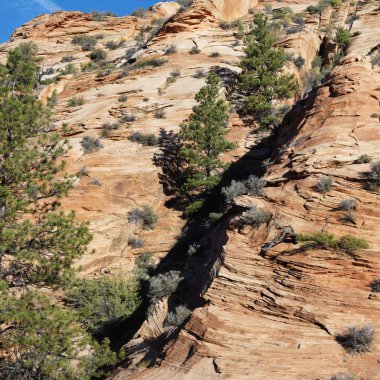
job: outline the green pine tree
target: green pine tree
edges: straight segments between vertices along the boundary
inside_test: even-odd
[[[228,165],[224,163],[220,160],[220,154],[234,148],[237,144],[226,141],[225,137],[228,132],[226,125],[228,121],[228,104],[218,96],[221,86],[218,76],[214,73],[209,73],[207,80],[207,84],[196,94],[195,98],[198,103],[193,109],[192,113],[187,120],[180,125],[180,136],[183,146],[180,151],[180,154],[183,159],[185,164],[184,177],[184,183],[181,188],[181,192],[190,200],[191,204],[188,208],[189,213],[197,210],[202,204],[205,193],[213,188],[219,183],[222,173]]]
[[[286,60],[286,56],[283,49],[278,49],[274,48],[275,39],[272,33],[267,17],[261,14],[256,14],[250,32],[244,39],[245,45],[244,51],[245,55],[240,62],[240,66],[242,70],[240,77],[240,89],[246,97],[246,111],[262,129],[273,129],[278,123],[275,106],[276,101],[290,98],[296,91],[298,86],[293,75],[287,75],[282,73]]]
[[[25,43],[10,51],[6,66],[0,65],[0,246],[0,275],[11,286],[22,286],[32,284],[44,284],[48,285],[60,283],[71,275],[71,265],[74,259],[81,256],[85,251],[91,237],[86,223],[78,223],[74,213],[66,214],[58,210],[60,198],[66,195],[73,183],[71,177],[59,175],[65,165],[62,157],[68,148],[67,141],[62,141],[57,133],[47,133],[50,123],[48,110],[44,109],[34,95],[39,69],[36,57],[37,49],[33,44]]]

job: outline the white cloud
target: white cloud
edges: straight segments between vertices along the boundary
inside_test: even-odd
[[[58,4],[51,0],[31,0],[45,10],[49,12],[59,11],[60,10],[64,10]]]

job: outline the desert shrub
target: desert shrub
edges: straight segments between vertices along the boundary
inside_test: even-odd
[[[163,110],[156,110],[154,113],[154,117],[158,119],[163,119],[167,116],[165,116],[165,111]]]
[[[302,68],[305,64],[305,59],[303,57],[299,56],[294,60],[294,62],[295,66],[299,69],[303,69]]]
[[[204,78],[207,76],[207,75],[203,69],[197,69],[194,75],[193,74],[193,78],[199,79]]]
[[[166,317],[164,322],[164,326],[170,327],[171,326],[177,327],[183,324],[186,319],[191,315],[192,311],[185,306],[181,305],[177,307],[176,307],[174,312],[169,312]]]
[[[89,170],[86,166],[82,166],[79,170],[77,174],[78,177],[89,176]]]
[[[366,154],[364,154],[360,156],[353,162],[356,164],[363,164],[370,163],[372,161],[372,157]]]
[[[128,245],[135,249],[144,247],[145,244],[143,239],[138,237],[132,237],[128,238]]]
[[[61,60],[62,63],[71,62],[75,59],[74,58],[72,55],[68,55],[64,56]]]
[[[380,114],[376,113],[372,113],[370,116],[372,117],[370,118],[380,118]]]
[[[357,205],[357,201],[354,199],[344,199],[346,200],[341,201],[338,207],[340,209],[338,210],[347,211],[351,211],[356,209]]]
[[[152,134],[145,134],[138,132],[136,132],[129,136],[129,140],[133,142],[140,143],[141,145],[148,146],[153,146],[158,145],[159,141],[158,137],[156,135]]]
[[[88,51],[93,50],[95,47],[97,43],[97,39],[95,37],[91,36],[83,35],[85,36],[76,36],[71,40],[72,44],[81,46],[83,50]]]
[[[125,41],[123,40],[121,40],[117,42],[113,41],[107,41],[105,45],[109,50],[115,50],[124,47],[125,43]]]
[[[97,34],[93,36],[98,40],[104,39],[104,35],[102,34]]]
[[[241,25],[241,21],[239,20],[235,20],[230,22],[222,21],[219,23],[219,27],[224,30],[228,30],[237,28]]]
[[[380,53],[378,53],[374,55],[371,58],[371,62],[372,66],[379,66],[380,64]]]
[[[89,57],[92,61],[97,62],[104,61],[107,57],[107,52],[104,50],[100,48],[92,50],[89,56]]]
[[[214,58],[220,57],[220,53],[216,51],[212,52],[209,56],[209,57]]]
[[[265,180],[254,175],[250,175],[252,176],[249,176],[245,184],[249,195],[256,196],[261,196],[266,185],[266,181]]]
[[[109,68],[104,70],[103,70],[97,73],[96,78],[103,78],[109,76],[111,73],[112,75],[113,70]]]
[[[81,280],[71,289],[67,292],[67,303],[75,309],[82,323],[84,323],[89,330],[96,332],[103,330],[111,325],[114,325],[126,318],[132,315],[141,304],[141,300],[139,294],[139,286],[137,280],[133,277],[129,277],[118,275],[111,278],[104,278],[93,280]]]
[[[72,63],[70,63],[67,65],[62,69],[61,69],[60,73],[63,75],[73,74],[74,75],[78,74],[78,68]]]
[[[193,46],[189,52],[189,54],[193,55],[200,54],[201,52],[200,48],[197,46]]]
[[[143,270],[149,270],[155,267],[154,261],[153,258],[154,255],[153,254],[148,252],[146,252],[139,254],[136,258],[135,263],[137,268]]]
[[[351,235],[345,235],[338,239],[333,234],[325,232],[320,232],[309,235],[310,234],[297,234],[296,237],[297,242],[303,242],[303,248],[308,249],[325,249],[342,250],[347,253],[354,254],[356,250],[361,249],[365,249],[369,248],[368,242],[363,238],[358,237]]]
[[[331,380],[356,380],[356,377],[353,375],[349,373],[338,373],[340,374],[336,374],[331,377]]]
[[[181,6],[180,10],[183,11],[187,10],[193,1],[194,0],[177,0],[177,3],[181,5]]]
[[[139,17],[142,18],[146,15],[147,11],[148,10],[142,7],[137,9],[132,12],[131,11],[131,16]]]
[[[329,176],[321,178],[317,183],[316,186],[317,191],[318,191],[323,194],[327,193],[327,192],[331,191],[332,187],[333,187],[334,183],[333,177]]]
[[[257,228],[261,225],[266,223],[270,220],[272,216],[271,213],[267,212],[264,210],[255,206],[253,206],[247,211],[246,211],[242,217],[242,221],[244,225],[249,225],[253,226]]]
[[[219,213],[213,212],[209,214],[208,217],[211,223],[215,223],[221,219],[223,215],[223,213]]]
[[[294,15],[292,19],[293,22],[299,27],[301,27],[305,25],[305,21],[303,17],[299,15]]]
[[[118,101],[122,103],[122,102],[126,102],[128,99],[129,98],[125,95],[122,95],[118,97]]]
[[[91,12],[92,20],[101,22],[102,21],[104,20],[104,17],[116,17],[118,16],[114,13],[109,11],[97,11],[95,10]]]
[[[235,198],[241,195],[246,194],[248,190],[247,191],[246,183],[242,181],[238,181],[232,180],[230,185],[222,188],[221,192],[224,196],[227,203],[231,202]]]
[[[101,136],[105,138],[110,136],[111,132],[117,130],[120,126],[120,124],[118,123],[111,123],[107,122],[102,125]]]
[[[355,327],[349,327],[347,330],[340,334],[337,334],[335,338],[337,342],[341,344],[346,351],[352,355],[364,353],[370,351],[374,338],[374,330],[372,326],[367,325],[361,328]]]
[[[380,292],[380,278],[376,279],[371,282],[371,290],[374,292]]]
[[[155,303],[161,299],[165,297],[169,296],[175,292],[180,282],[182,281],[183,277],[181,276],[179,271],[170,271],[163,274],[159,274],[151,278],[149,282],[149,289],[148,296],[151,302],[151,303]]]
[[[188,248],[187,253],[189,256],[193,256],[199,253],[201,246],[199,243],[191,243]]]
[[[349,30],[348,30],[343,27],[338,27],[335,38],[336,43],[338,44],[341,49],[345,50],[349,47],[351,40],[351,38]]]
[[[331,6],[336,7],[341,5],[342,4],[342,0],[331,0],[329,1]]]
[[[174,45],[172,44],[168,46],[165,49],[165,55],[169,55],[177,53],[177,47]]]
[[[82,97],[74,97],[70,99],[69,98],[68,105],[70,107],[75,107],[83,105],[85,102],[84,98]]]
[[[159,67],[167,63],[167,60],[162,58],[153,58],[144,60],[138,62],[133,65],[133,68],[138,69],[142,69],[150,67]]]
[[[92,185],[98,186],[102,186],[102,184],[100,180],[96,179],[92,179],[89,183]]]
[[[91,61],[89,62],[82,62],[80,65],[82,73],[83,72],[88,72],[93,71],[99,68],[99,65],[96,63]]]
[[[371,170],[368,174],[367,176],[368,180],[368,189],[377,191],[376,190],[380,187],[380,161],[377,161],[371,165]]]
[[[126,114],[124,115],[120,118],[120,122],[125,123],[130,123],[136,121],[136,117],[137,116],[133,115]]]
[[[312,68],[312,69],[305,73],[302,78],[302,82],[303,88],[305,93],[307,93],[313,89],[321,84],[326,74],[327,73],[323,70],[321,71],[315,68]]]
[[[99,139],[90,136],[86,136],[81,140],[81,144],[85,154],[93,153],[94,152],[98,151],[103,147]]]
[[[154,229],[156,224],[158,220],[158,218],[151,206],[146,205],[142,207],[144,208],[136,208],[128,212],[128,222],[137,224],[142,225],[143,228],[147,230],[150,229]]]
[[[356,224],[356,217],[353,211],[349,211],[349,212],[343,215],[339,218],[339,221],[347,223]]]

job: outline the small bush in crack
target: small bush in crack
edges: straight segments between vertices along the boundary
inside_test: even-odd
[[[380,292],[380,278],[376,279],[371,282],[371,290],[374,292]]]
[[[343,215],[339,218],[339,221],[346,223],[356,224],[356,217],[353,211],[349,211],[349,212]]]
[[[102,126],[101,136],[105,138],[109,137],[113,131],[117,130],[120,126],[120,124],[118,123],[111,123],[107,122],[109,123],[104,123]]]
[[[178,327],[182,325],[185,321],[185,320],[191,315],[192,311],[185,306],[181,305],[176,307],[174,312],[169,312],[166,317],[164,322],[164,326],[167,327]]]
[[[164,119],[166,117],[165,112],[164,110],[158,110],[154,112],[154,117],[157,119]]]
[[[371,58],[371,62],[372,66],[380,66],[380,53],[378,53],[374,55]]]
[[[79,177],[89,176],[89,170],[86,166],[82,166],[79,170],[77,174],[78,178]]]
[[[153,259],[153,254],[148,252],[144,252],[144,253],[138,255],[135,261],[135,264],[138,269],[146,271],[150,271],[149,270],[154,268],[155,266]]]
[[[266,181],[265,180],[254,175],[250,175],[252,176],[249,176],[245,184],[249,195],[256,196],[261,196],[266,185]]]
[[[70,107],[77,107],[82,105],[86,102],[85,101],[83,97],[74,97],[70,99],[69,98],[68,105]]]
[[[171,55],[177,53],[177,47],[174,45],[170,45],[165,48],[165,53],[163,54],[167,55]]]
[[[124,47],[125,43],[124,39],[117,42],[110,40],[112,41],[107,41],[105,45],[107,49],[112,50],[120,49],[120,48]]]
[[[261,225],[266,223],[271,219],[272,215],[271,213],[267,212],[264,210],[255,206],[252,206],[249,210],[244,213],[242,217],[242,221],[244,225],[249,225],[253,226],[257,228]]]
[[[136,117],[137,116],[133,115],[125,114],[127,115],[123,115],[120,119],[120,122],[123,123],[130,123],[136,121]]]
[[[369,116],[372,118],[378,118],[376,119],[380,118],[380,114],[378,113],[373,113]]]
[[[170,271],[163,274],[159,274],[151,278],[149,282],[149,289],[148,296],[152,304],[156,303],[156,302],[165,297],[169,296],[175,292],[180,282],[182,281],[183,277],[181,276],[179,271]]]
[[[334,183],[333,177],[329,176],[321,178],[317,183],[316,186],[317,191],[323,194],[327,193],[327,192],[331,191],[332,187],[333,187]]]
[[[104,61],[107,57],[107,52],[104,50],[100,48],[99,49],[95,49],[90,52],[89,57],[92,61],[97,62]]]
[[[368,174],[367,177],[368,181],[368,185],[367,186],[369,190],[377,191],[380,186],[380,161],[377,161],[371,165],[371,170]]]
[[[349,30],[348,30],[343,27],[338,27],[336,34],[335,41],[342,50],[346,50],[349,46],[351,42],[351,36]]]
[[[99,139],[90,136],[86,136],[81,140],[81,144],[85,154],[93,153],[94,152],[98,151],[103,147]]]
[[[193,78],[199,79],[204,78],[207,76],[207,75],[203,69],[197,69],[194,75],[193,74]]]
[[[193,55],[200,54],[201,52],[201,51],[198,46],[193,46],[189,52],[189,54]]]
[[[216,51],[214,52],[212,52],[209,56],[209,57],[214,58],[220,57],[220,53]]]
[[[145,246],[144,240],[138,237],[131,237],[129,238],[128,239],[128,245],[135,249],[136,248],[141,248]]]
[[[154,229],[156,224],[158,220],[158,218],[151,206],[145,205],[142,209],[140,208],[136,208],[128,212],[128,222],[142,225],[144,229]]]
[[[158,137],[156,135],[152,134],[145,134],[138,132],[136,132],[131,135],[128,139],[133,142],[138,143],[144,146],[154,146],[158,145],[159,141]]]
[[[128,99],[129,98],[125,95],[121,95],[118,99],[119,102],[123,103],[127,101]]]
[[[62,63],[71,62],[75,59],[74,58],[72,55],[68,55],[64,56],[61,60]]]
[[[363,164],[370,163],[372,161],[372,157],[366,154],[364,154],[360,156],[353,162],[356,164]]]
[[[331,380],[356,380],[356,377],[353,375],[349,373],[338,373],[340,374],[336,374],[331,377]]]
[[[221,192],[224,196],[227,203],[230,203],[235,198],[239,196],[247,193],[247,188],[245,182],[232,180],[230,185],[226,187],[222,188]]]
[[[342,201],[341,201],[338,206],[338,209],[344,211],[351,211],[356,209],[357,205],[357,201],[354,199],[346,199]]]
[[[83,36],[76,36],[71,40],[72,44],[81,46],[83,51],[89,51],[95,48],[95,47],[97,43],[97,39],[93,36],[89,36],[85,35]]]
[[[349,327],[347,330],[340,334],[337,334],[335,338],[337,342],[341,344],[346,351],[352,355],[364,353],[370,351],[374,338],[374,330],[372,326],[367,325],[361,328],[355,327]]]

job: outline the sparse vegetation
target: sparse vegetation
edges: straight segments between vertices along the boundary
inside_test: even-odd
[[[108,123],[104,123],[102,126],[101,136],[105,138],[109,137],[113,131],[117,130],[120,126],[120,124],[118,123],[112,123],[106,122]]]
[[[107,17],[117,17],[117,15],[112,12],[108,11],[97,11],[95,10],[91,12],[92,19],[99,22],[104,21],[104,18]]]
[[[89,154],[98,151],[103,148],[103,147],[99,139],[89,136],[85,136],[81,141],[82,149],[83,147],[84,154]]]
[[[89,176],[89,170],[86,166],[82,166],[79,170],[77,174],[78,177]]]
[[[246,182],[246,187],[248,191],[248,194],[254,196],[261,196],[266,185],[266,181],[265,180],[254,175],[250,175],[252,176],[249,176]]]
[[[136,121],[136,117],[137,116],[133,115],[126,114],[124,115],[120,118],[120,122],[123,123],[130,123]]]
[[[214,58],[220,57],[220,53],[216,51],[212,52],[209,56],[209,57]]]
[[[158,67],[163,66],[166,62],[167,64],[167,60],[162,58],[151,58],[153,59],[148,59],[142,60],[136,63],[132,66],[132,68],[137,69],[142,69],[152,67]]]
[[[197,79],[205,78],[207,75],[203,69],[197,69],[194,75],[192,76]]]
[[[181,305],[176,307],[174,312],[169,312],[166,317],[164,323],[165,326],[169,327],[174,326],[172,327],[177,327],[181,326],[184,322],[190,315],[191,315],[192,311],[185,306]]]
[[[230,185],[227,187],[222,188],[221,192],[224,196],[227,203],[229,203],[234,200],[234,198],[247,193],[247,188],[245,182],[232,180]]]
[[[64,56],[61,60],[62,63],[71,62],[75,59],[74,58],[72,55],[68,55]]]
[[[298,56],[294,61],[295,66],[300,70],[301,69],[302,69],[305,64],[305,60],[302,56]]]
[[[357,201],[354,199],[346,199],[341,202],[340,201],[339,207],[338,205],[339,210],[346,211],[351,211],[356,209],[357,205]]]
[[[120,49],[120,48],[124,47],[125,43],[125,41],[123,40],[119,40],[121,41],[116,42],[112,40],[111,41],[107,41],[105,45],[107,49],[112,50]]]
[[[96,49],[92,50],[89,56],[90,59],[95,62],[98,62],[106,60],[107,56],[107,54],[105,50],[98,48],[100,49]]]
[[[129,98],[125,95],[122,95],[118,97],[118,101],[122,103],[126,102],[128,99]]]
[[[380,186],[380,161],[377,161],[371,165],[371,171],[367,174],[368,184],[368,189],[370,190],[377,191]]]
[[[177,53],[177,47],[174,45],[172,44],[168,46],[165,49],[165,55],[171,55]]]
[[[130,237],[128,240],[128,245],[132,247],[134,249],[140,248],[144,247],[145,243],[143,239],[138,237]]]
[[[372,117],[370,118],[378,118],[376,119],[380,118],[380,114],[376,113],[372,113],[370,116]]]
[[[158,301],[164,298],[169,296],[175,292],[180,282],[182,281],[183,277],[181,276],[179,271],[171,271],[163,274],[159,274],[151,278],[149,282],[149,291],[148,295],[150,299],[152,304],[154,304]]]
[[[108,278],[102,278],[94,280],[80,280],[75,285],[68,293],[66,302],[77,311],[80,321],[85,324],[87,328],[93,332],[104,331],[107,327],[114,326],[131,315],[138,307],[141,303],[139,295],[139,286],[137,280],[132,276],[119,275]]]
[[[319,232],[310,235],[306,234],[297,234],[296,238],[298,242],[304,242],[303,248],[308,249],[326,249],[341,250],[349,254],[354,254],[356,250],[363,249],[369,249],[369,243],[363,238],[358,237],[351,235],[345,235],[338,239],[333,234],[325,232]]]
[[[189,53],[193,55],[200,54],[201,52],[201,51],[198,46],[193,46],[189,52]]]
[[[364,154],[360,156],[353,162],[356,164],[363,164],[370,163],[372,161],[372,157],[366,154]]]
[[[99,187],[103,185],[102,184],[100,180],[95,178],[93,180],[92,178],[90,182],[88,182],[92,185],[97,186]]]
[[[336,374],[331,377],[331,380],[356,380],[356,377],[353,375],[349,373],[338,373],[340,374]]]
[[[342,51],[345,51],[349,46],[351,42],[351,36],[349,30],[348,30],[343,27],[338,27],[336,34],[335,40],[338,45]]]
[[[253,205],[249,210],[244,213],[242,217],[242,221],[244,225],[250,225],[256,227],[254,228],[259,228],[260,226],[261,225],[266,223],[271,219],[272,215],[264,210]]]
[[[166,115],[164,110],[156,110],[154,113],[154,117],[157,119],[163,119],[167,116]]]
[[[68,102],[68,106],[71,107],[77,107],[82,105],[86,102],[85,101],[83,97],[72,97]]]
[[[158,137],[156,135],[152,134],[144,134],[139,132],[135,132],[128,138],[130,141],[138,143],[144,146],[154,146],[158,145],[159,141]]]
[[[380,278],[376,279],[371,282],[371,290],[374,292],[380,292]]]
[[[356,217],[353,211],[350,211],[342,216],[338,219],[342,222],[354,224],[356,224]]]
[[[70,63],[64,67],[60,72],[61,75],[67,75],[71,74],[75,75],[78,74],[78,68],[72,63]]]
[[[334,183],[333,177],[329,176],[325,177],[323,177],[317,182],[316,187],[317,191],[323,194],[327,193],[327,192],[331,191],[332,187],[333,187]]]
[[[373,67],[376,66],[380,66],[380,53],[377,53],[371,56],[371,63]]]
[[[89,51],[94,49],[97,43],[97,39],[95,37],[86,35],[82,35],[84,36],[75,36],[72,40],[72,44],[81,46],[83,51]]]
[[[340,343],[347,352],[353,355],[357,354],[361,354],[370,351],[374,338],[374,330],[372,326],[367,325],[361,328],[355,327],[349,327],[347,330],[340,334],[337,334],[335,338],[338,343]]]
[[[131,16],[133,16],[141,18],[145,17],[146,13],[147,13],[147,9],[146,9],[142,7],[137,9],[132,12],[131,11]]]
[[[130,223],[134,223],[142,226],[144,229],[149,230],[154,229],[158,220],[158,218],[151,206],[146,205],[142,207],[144,208],[136,208],[128,212],[128,222]]]

